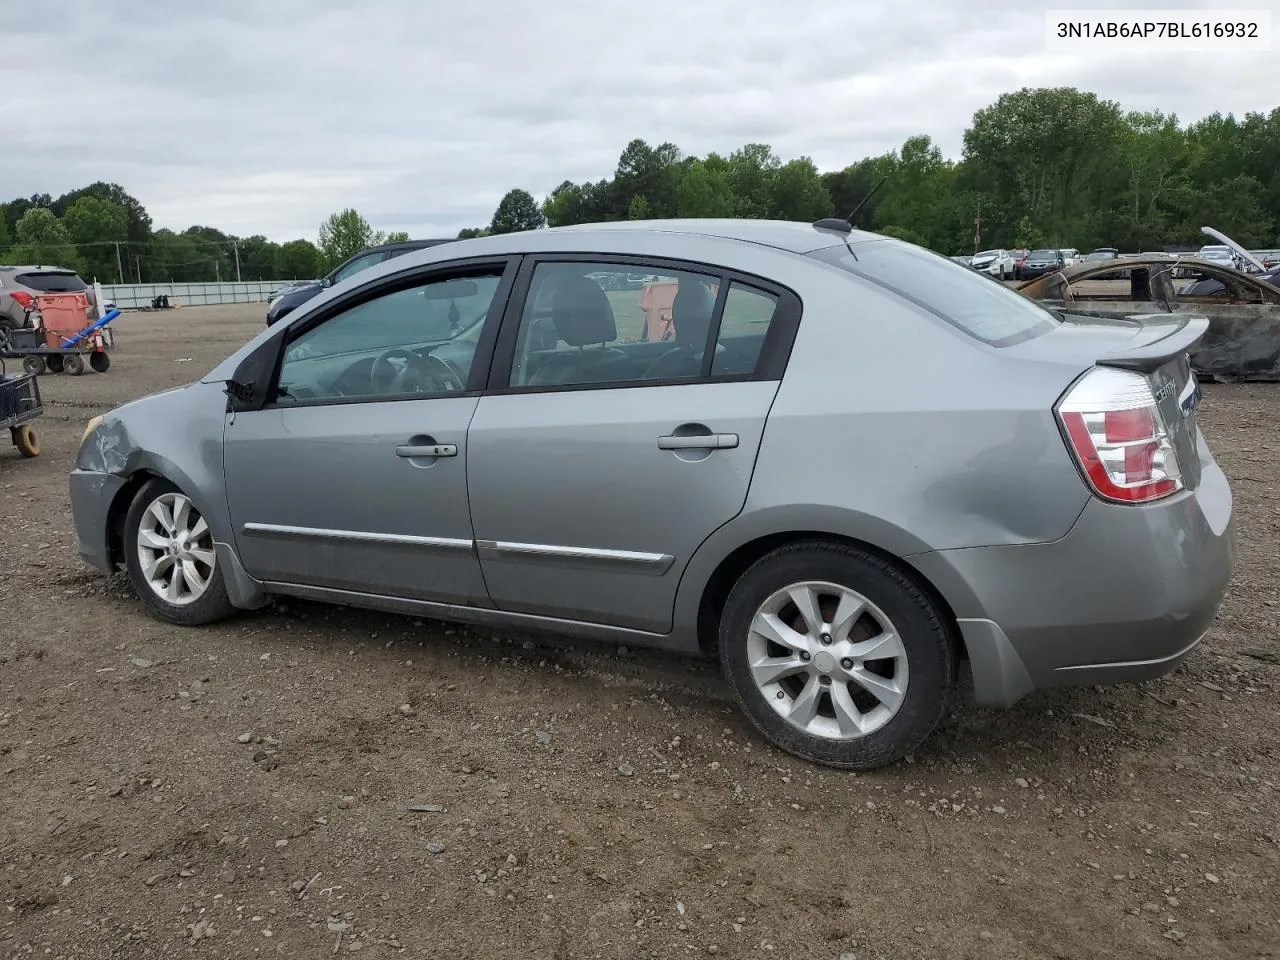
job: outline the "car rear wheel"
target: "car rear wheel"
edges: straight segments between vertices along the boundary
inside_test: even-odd
[[[228,598],[209,526],[190,499],[177,487],[162,478],[146,483],[133,500],[126,518],[124,536],[127,568],[132,585],[145,605],[158,618],[177,625],[191,626],[214,622],[230,615],[235,609]]]
[[[720,622],[720,650],[725,672],[744,711],[766,739],[779,748],[806,759],[842,769],[873,769],[895,762],[917,748],[935,729],[944,715],[957,676],[956,645],[945,617],[915,581],[881,557],[844,544],[810,540],[777,548],[750,567],[731,590]]]

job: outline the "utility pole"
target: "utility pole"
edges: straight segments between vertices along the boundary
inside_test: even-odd
[[[140,266],[140,255],[135,255],[135,266],[137,277],[137,283],[140,284],[142,283]]]
[[[233,250],[235,255],[236,275],[236,281],[240,283],[241,279],[240,263],[238,256],[238,240],[233,240]]]
[[[126,281],[124,276],[120,251],[120,241],[113,241],[117,256],[118,273],[120,278],[120,283],[124,284]]]

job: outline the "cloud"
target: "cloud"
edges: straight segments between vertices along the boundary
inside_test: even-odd
[[[504,0],[475,4],[416,3],[411,0],[224,0],[202,5],[149,0],[41,0],[42,15],[6,21],[7,48],[30,53],[0,60],[0,82],[13,103],[29,104],[29,122],[7,122],[0,180],[8,196],[63,192],[99,179],[118,182],[144,202],[158,226],[210,225],[242,235],[260,233],[276,240],[315,235],[323,217],[353,205],[380,228],[433,237],[487,222],[503,192],[518,185],[541,197],[562,181],[606,178],[630,138],[673,142],[688,154],[727,153],[748,141],[769,142],[782,158],[810,155],[821,169],[836,169],[926,132],[953,158],[973,113],[1019,85],[1067,85],[1089,89],[1130,109],[1164,109],[1186,122],[1216,111],[1241,113],[1274,107],[1274,53],[1074,55],[1045,51],[1043,8],[989,1],[917,0],[909,6],[766,0],[646,0],[561,0],[541,4]],[[1129,6],[1205,6],[1166,0]]]

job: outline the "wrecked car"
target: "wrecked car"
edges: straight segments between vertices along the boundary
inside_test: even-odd
[[[1202,314],[1210,320],[1209,330],[1190,355],[1193,368],[1200,378],[1225,382],[1249,381],[1280,382],[1280,288],[1263,278],[1194,257],[1177,258],[1159,255],[1127,258],[1124,279],[1118,279],[1114,260],[1087,261],[1017,285],[1017,291],[1048,306],[1072,314],[1117,319],[1172,313]],[[1174,283],[1174,275],[1191,281]]]

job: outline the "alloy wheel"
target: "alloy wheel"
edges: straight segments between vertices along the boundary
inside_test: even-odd
[[[907,653],[900,636],[888,617],[864,596],[836,583],[804,580],[770,594],[752,618],[747,641],[748,662],[752,678],[766,702],[791,725],[809,735],[831,740],[859,739],[879,730],[897,714],[905,699],[908,681]]]
[[[187,497],[179,493],[165,493],[153,500],[143,512],[137,534],[137,548],[141,571],[146,582],[155,595],[168,604],[183,607],[198,600],[206,593],[214,573],[216,559],[211,532],[207,523]]]

